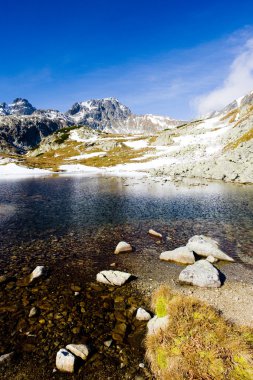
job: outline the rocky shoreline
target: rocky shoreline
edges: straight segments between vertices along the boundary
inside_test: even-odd
[[[153,379],[145,359],[145,350],[142,343],[146,333],[147,321],[139,321],[135,316],[140,307],[150,312],[150,300],[152,292],[161,284],[167,284],[176,292],[197,297],[220,310],[226,319],[238,324],[253,327],[253,301],[252,264],[234,255],[235,262],[224,263],[223,261],[214,264],[226,277],[225,283],[219,288],[201,288],[181,284],[178,279],[186,264],[182,265],[160,260],[160,255],[172,245],[176,247],[185,245],[192,234],[186,238],[184,231],[186,225],[179,221],[173,223],[173,229],[166,224],[145,221],[138,225],[138,223],[115,226],[104,226],[94,234],[92,226],[81,236],[69,231],[64,235],[58,235],[52,231],[47,236],[17,243],[2,244],[2,254],[0,263],[3,268],[0,287],[0,315],[2,328],[0,334],[0,355],[16,352],[0,373],[0,378],[5,380],[32,379],[94,379],[94,373],[101,379]],[[74,374],[63,374],[56,370],[55,362],[57,353],[61,349],[66,348],[69,344],[88,345],[91,350],[88,357]],[[102,284],[96,281],[97,274],[105,269],[130,273],[134,276],[132,281],[118,287]],[[120,237],[122,237],[136,249],[120,254],[113,254]],[[36,279],[31,283],[26,281],[36,266],[45,266],[48,270],[45,275]],[[211,228],[210,222],[205,228],[198,225],[199,221],[195,219],[195,231],[200,230],[206,235]],[[222,249],[232,255],[232,241],[226,245],[222,244]],[[245,255],[248,248],[246,243],[242,250]],[[233,239],[227,234],[226,240]]]

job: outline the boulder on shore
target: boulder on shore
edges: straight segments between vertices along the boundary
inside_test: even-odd
[[[195,262],[195,258],[193,252],[188,249],[187,247],[179,247],[171,251],[166,251],[161,253],[160,258],[162,260],[167,261],[171,261],[183,264],[192,264]]]
[[[122,241],[120,242],[119,242],[115,249],[114,254],[118,254],[124,252],[130,252],[134,249],[132,247],[129,243]]]
[[[219,273],[217,269],[207,260],[200,260],[191,265],[187,266],[179,275],[179,281],[182,283],[194,285],[201,287],[220,287],[221,283]]]
[[[217,259],[226,261],[230,261],[232,262],[235,260],[229,256],[219,249],[219,243],[209,237],[207,237],[203,235],[196,235],[189,239],[189,240],[186,246],[189,250],[194,252],[200,256],[209,257],[207,256],[212,256]]]
[[[97,274],[96,279],[99,282],[109,285],[120,286],[124,284],[131,276],[131,274],[126,272],[116,271],[110,270],[104,271],[102,271]]]

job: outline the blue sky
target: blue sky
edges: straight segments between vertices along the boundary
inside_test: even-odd
[[[1,7],[0,22],[1,41],[0,78],[0,101],[10,102],[16,97],[27,97],[36,107],[47,108],[55,108],[65,111],[75,102],[91,98],[116,97],[137,113],[149,113],[169,115],[177,118],[186,119],[219,107],[253,89],[253,4],[252,0],[234,1],[160,0],[152,1],[134,0],[121,1],[112,0],[68,1],[0,0]]]

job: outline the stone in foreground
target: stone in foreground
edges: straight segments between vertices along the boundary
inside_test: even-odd
[[[122,241],[120,242],[119,242],[115,249],[114,253],[117,254],[124,252],[131,252],[133,250],[131,245],[129,243]]]
[[[14,355],[14,352],[10,352],[12,353],[5,354],[0,356],[0,366],[5,365],[10,363]]]
[[[29,283],[30,281],[30,283],[34,281],[34,280],[39,278],[45,274],[46,270],[44,266],[37,266],[30,275]]]
[[[66,346],[66,349],[76,356],[81,358],[82,360],[86,360],[86,359],[89,354],[89,350],[87,346],[88,345],[80,344],[70,344]]]
[[[207,256],[212,256],[217,259],[226,261],[230,261],[232,262],[235,260],[229,256],[219,249],[219,245],[218,242],[210,238],[203,235],[196,235],[189,239],[189,240],[186,246],[189,250],[194,252],[200,256],[209,257]]]
[[[159,332],[159,331],[163,331],[168,325],[169,321],[169,316],[167,315],[163,317],[154,316],[152,319],[150,319],[147,325],[148,331],[148,335],[153,335]]]
[[[76,357],[71,353],[65,349],[61,349],[57,352],[56,359],[56,366],[59,371],[64,372],[73,373],[75,368]]]
[[[98,273],[96,277],[97,281],[108,285],[120,286],[124,284],[131,276],[131,274],[125,272],[109,270],[107,271],[102,271]]]
[[[160,258],[162,260],[175,262],[183,264],[192,264],[195,262],[195,258],[193,252],[191,251],[186,247],[179,247],[171,251],[166,251],[161,253]]]
[[[142,308],[138,308],[136,315],[136,319],[140,321],[147,321],[151,319],[151,315],[144,309]]]
[[[194,285],[201,287],[207,287],[216,288],[221,286],[221,283],[218,270],[207,260],[198,260],[195,264],[187,266],[179,275],[179,281],[183,283]]]
[[[155,237],[162,238],[162,234],[152,229],[149,229],[148,233],[153,236]]]

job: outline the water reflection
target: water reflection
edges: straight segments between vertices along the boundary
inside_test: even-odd
[[[141,236],[145,234],[148,225],[159,228],[163,228],[172,235],[176,246],[180,240],[187,240],[192,235],[198,233],[205,233],[215,237],[219,237],[231,250],[235,250],[237,246],[243,245],[245,250],[252,247],[252,239],[253,221],[252,214],[253,206],[252,187],[220,184],[216,184],[200,187],[173,186],[168,183],[149,182],[145,179],[140,180],[123,178],[85,177],[62,177],[58,178],[35,178],[12,181],[0,181],[0,233],[1,247],[38,238],[45,238],[51,233],[58,235],[64,235],[70,232],[78,236],[83,236],[88,229],[94,234],[99,233],[102,227],[122,226],[122,232],[125,226]]]

